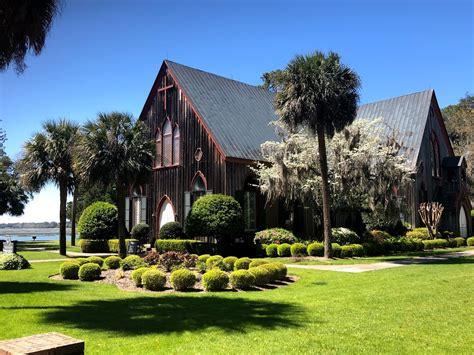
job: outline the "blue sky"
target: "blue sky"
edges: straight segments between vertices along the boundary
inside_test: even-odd
[[[55,20],[41,56],[27,58],[28,69],[18,77],[12,68],[0,74],[0,123],[8,134],[7,153],[14,158],[18,158],[23,142],[40,129],[41,121],[62,117],[81,122],[94,118],[97,112],[114,110],[127,111],[138,116],[163,59],[167,59],[252,84],[260,84],[261,73],[283,67],[296,54],[305,54],[317,50],[339,52],[345,64],[353,68],[362,79],[361,103],[369,102],[427,89],[435,88],[441,107],[455,103],[468,92],[473,92],[474,73],[473,48],[474,19],[472,2],[468,0],[329,1],[176,1],[75,0],[64,2],[60,16]],[[49,186],[29,204],[24,217],[0,216],[0,222],[58,220],[58,192],[53,186]]]

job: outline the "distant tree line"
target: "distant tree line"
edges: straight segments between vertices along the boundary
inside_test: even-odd
[[[23,229],[42,228],[58,228],[60,223],[56,222],[18,222],[16,223],[0,223],[0,229]],[[71,227],[69,222],[67,227]]]

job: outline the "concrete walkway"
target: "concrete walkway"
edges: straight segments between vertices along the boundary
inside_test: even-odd
[[[333,271],[355,273],[380,270],[391,268],[401,267],[410,265],[427,263],[439,261],[444,261],[450,259],[470,256],[474,256],[474,250],[469,250],[465,251],[445,254],[438,256],[416,257],[408,259],[404,259],[367,264],[334,265],[308,265],[286,264],[287,267],[292,268]]]

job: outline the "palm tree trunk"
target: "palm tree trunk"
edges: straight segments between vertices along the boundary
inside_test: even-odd
[[[328,178],[328,170],[326,149],[325,136],[324,126],[318,125],[317,129],[319,157],[320,163],[322,182],[322,192],[323,214],[324,247],[324,257],[327,258],[331,257],[332,253],[331,248],[331,230],[330,207],[329,185]]]
[[[67,192],[67,181],[60,181],[59,185],[60,195],[60,222],[59,249],[60,255],[66,255],[66,214]]]
[[[119,249],[119,256],[123,258],[126,257],[126,246],[125,239],[126,235],[125,220],[125,202],[126,194],[125,185],[119,179],[116,186],[117,192],[117,198],[118,220],[118,227]]]
[[[76,186],[75,185],[73,193],[72,210],[71,229],[71,245],[75,247],[76,233],[76,221],[77,205],[77,201],[78,187]]]

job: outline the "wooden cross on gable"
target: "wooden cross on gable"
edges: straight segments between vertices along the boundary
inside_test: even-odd
[[[164,96],[163,105],[164,110],[167,111],[167,90],[168,90],[174,87],[174,85],[172,84],[168,84],[167,79],[167,71],[166,71],[164,76],[164,80],[162,82],[162,86],[158,89],[158,93],[164,92]]]

